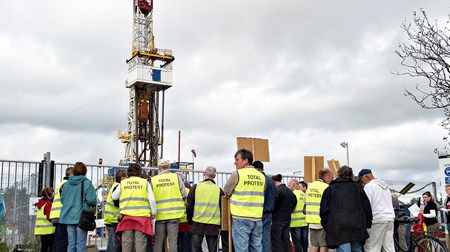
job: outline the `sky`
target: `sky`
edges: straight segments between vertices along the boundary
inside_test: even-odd
[[[392,70],[402,70],[396,51],[400,43],[407,41],[405,33],[400,27],[401,23],[412,19],[414,12],[423,8],[431,19],[442,25],[446,24],[450,10],[448,2],[408,0],[388,1],[307,1],[303,0],[255,1],[154,0],[154,30],[156,48],[172,49],[176,60],[173,64],[173,87],[166,91],[164,142],[164,158],[175,161],[177,157],[178,132],[181,132],[181,161],[192,161],[191,149],[196,149],[195,167],[200,170],[211,164],[224,173],[233,171],[237,137],[253,137],[269,139],[270,162],[265,164],[266,172],[288,174],[303,170],[303,156],[320,156],[346,163],[346,150],[339,144],[348,141],[350,165],[356,174],[361,168],[371,168],[375,177],[403,181],[439,181],[438,157],[432,150],[446,146],[443,137],[447,135],[440,125],[443,115],[442,111],[423,110],[404,94],[404,88],[412,89],[427,80],[393,75]],[[132,0],[32,1],[0,1],[0,159],[19,160],[40,160],[47,150],[56,162],[68,163],[82,161],[88,164],[96,164],[101,156],[104,164],[117,165],[124,155],[125,145],[117,139],[117,129],[126,129],[129,91],[124,84],[127,77],[126,59],[131,56],[132,14]]]

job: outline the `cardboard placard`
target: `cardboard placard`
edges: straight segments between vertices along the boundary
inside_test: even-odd
[[[304,181],[308,183],[310,183],[317,180],[318,178],[318,171],[324,168],[324,157],[322,156],[304,156]]]
[[[333,173],[335,177],[337,173],[337,170],[340,168],[340,164],[338,160],[330,159],[332,160],[327,160],[328,166],[329,168]]]
[[[262,162],[270,162],[269,150],[268,139],[255,138],[237,137],[237,146],[238,150],[244,148],[249,150],[252,151],[253,155],[253,159],[254,161],[258,160]]]

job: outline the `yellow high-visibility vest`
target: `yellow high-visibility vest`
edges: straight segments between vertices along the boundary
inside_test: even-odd
[[[48,203],[45,203],[37,212],[36,220],[35,224],[34,233],[36,235],[44,235],[53,234],[55,231],[55,226],[49,221],[47,219],[44,212],[45,206]]]
[[[321,223],[320,212],[320,204],[324,190],[329,186],[328,184],[321,180],[319,180],[310,184],[306,192],[306,222],[310,224],[319,224]]]
[[[184,214],[180,219],[180,223],[187,223],[187,215],[186,210]],[[189,194],[190,190],[191,189],[185,188],[187,194]],[[186,199],[184,199],[185,206],[187,203],[187,196]]]
[[[247,168],[242,168],[237,171],[238,175],[238,182],[230,198],[230,207],[231,215],[241,217],[253,218],[258,219],[262,218],[264,201],[264,194],[266,179],[264,175],[251,166]]]
[[[179,186],[178,175],[174,173],[167,172],[156,176],[152,178],[152,187],[155,197],[157,210],[156,221],[162,220],[177,219],[182,218],[186,211],[184,203]]]
[[[304,194],[302,190],[294,190],[293,192],[297,199],[297,203],[296,207],[294,211],[291,215],[291,221],[290,226],[291,228],[296,227],[303,227],[307,226],[305,214],[303,212],[304,203],[303,200]]]
[[[104,219],[106,224],[113,224],[118,223],[118,218],[120,210],[120,208],[115,206],[112,198],[112,194],[114,190],[118,186],[120,186],[120,183],[115,182],[111,187],[109,192],[108,193],[105,205]]]
[[[62,181],[58,186],[56,189],[54,197],[50,214],[50,219],[55,219],[60,218],[60,213],[62,208],[61,197],[61,193],[60,195],[61,187],[68,181],[66,180],[62,180]]]
[[[197,184],[195,194],[195,201],[194,208],[193,221],[200,223],[209,224],[220,225],[221,218],[220,213],[220,188],[216,184],[209,180]]]
[[[146,179],[141,178],[134,176],[123,180],[122,180],[120,184],[120,188],[121,190],[119,200],[120,214],[137,217],[151,217],[151,212],[150,205],[148,199],[147,185],[148,183]]]

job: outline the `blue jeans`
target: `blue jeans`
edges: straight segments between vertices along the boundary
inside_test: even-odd
[[[348,242],[350,243],[345,243],[338,246],[337,251],[338,252],[362,252],[362,244],[359,242]]]
[[[309,227],[308,225],[300,228],[301,229],[300,233],[301,245],[303,249],[304,252],[306,252],[308,251],[309,241]]]
[[[116,227],[117,229],[117,224],[111,224],[107,226],[108,233],[107,248],[106,252],[120,252],[121,250],[121,246],[117,237],[115,233]]]
[[[299,227],[291,227],[290,230],[291,237],[295,248],[295,252],[308,252],[303,250],[301,243],[301,228]]]
[[[232,234],[233,242],[234,247],[235,251],[244,252],[262,252],[262,220],[253,221],[251,220],[239,219],[233,218]]]
[[[272,214],[264,214],[262,218],[263,227],[262,234],[262,251],[265,252],[270,252],[270,236],[272,220]]]
[[[67,251],[70,252],[85,252],[86,250],[87,231],[81,230],[83,229],[78,228],[76,224],[72,225],[68,224],[67,226],[68,240],[68,247]]]

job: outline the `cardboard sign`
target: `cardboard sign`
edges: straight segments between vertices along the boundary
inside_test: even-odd
[[[253,155],[253,159],[254,161],[258,160],[262,162],[270,162],[269,150],[268,139],[254,138],[237,137],[237,146],[238,150],[243,148],[252,151]]]

